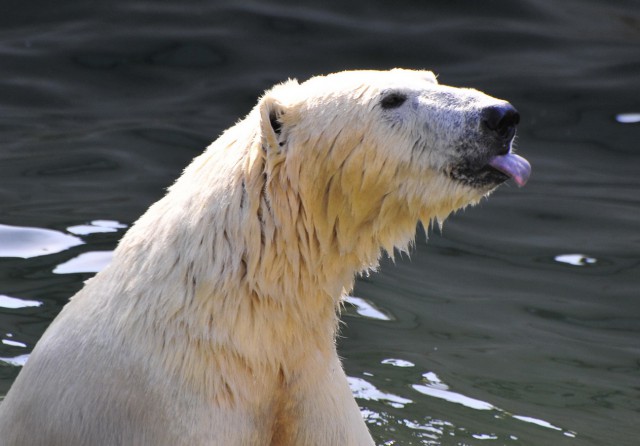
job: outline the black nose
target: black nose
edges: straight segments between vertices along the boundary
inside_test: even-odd
[[[517,110],[509,103],[488,107],[482,111],[482,122],[488,129],[496,133],[501,138],[507,140],[511,140],[515,134],[515,129],[520,120],[520,116]]]

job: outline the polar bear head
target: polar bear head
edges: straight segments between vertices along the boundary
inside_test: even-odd
[[[268,192],[277,209],[296,203],[286,216],[301,214],[320,240],[331,240],[343,254],[372,237],[389,251],[411,239],[417,221],[443,220],[452,211],[474,203],[511,177],[521,186],[526,182],[530,169],[526,160],[512,153],[512,143],[519,118],[517,111],[508,103],[472,89],[455,88],[439,84],[432,72],[395,69],[390,71],[351,71],[316,77],[302,83],[290,81],[275,87],[264,95],[259,105],[262,135],[262,147],[265,152]]]

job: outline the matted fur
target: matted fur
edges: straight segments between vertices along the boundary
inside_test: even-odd
[[[502,102],[476,91],[440,86],[431,72],[396,70],[385,72],[344,72],[303,82],[289,81],[268,91],[248,116],[226,132],[190,164],[165,197],[152,206],[122,238],[111,264],[74,296],[41,339],[0,408],[0,445],[155,445],[373,445],[349,388],[335,348],[340,300],[352,287],[355,274],[376,267],[382,248],[391,254],[412,242],[417,221],[427,224],[479,199],[494,187],[473,188],[452,180],[446,171],[460,158],[486,157],[477,118],[482,107]],[[385,110],[379,99],[392,89],[408,97],[402,107]]]

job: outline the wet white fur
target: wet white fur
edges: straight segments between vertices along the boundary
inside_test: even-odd
[[[490,191],[469,188],[453,181],[443,173],[454,156],[451,146],[473,139],[479,107],[498,101],[475,91],[439,86],[431,72],[396,70],[385,72],[346,72],[312,79],[302,84],[291,80],[268,91],[249,115],[225,133],[189,165],[164,198],[153,205],[125,235],[115,252],[113,262],[75,295],[40,340],[5,401],[0,406],[0,445],[60,446],[75,445],[192,445],[369,445],[373,443],[349,388],[334,345],[342,296],[351,289],[355,274],[376,267],[382,248],[391,253],[410,244],[418,221],[429,222],[477,200]],[[392,89],[407,93],[407,102],[397,109],[384,110],[378,101]],[[277,134],[271,123],[275,117],[282,125]]]

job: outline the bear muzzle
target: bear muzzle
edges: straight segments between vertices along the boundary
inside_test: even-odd
[[[513,153],[512,145],[516,132],[516,128],[520,121],[520,114],[510,103],[506,102],[486,107],[480,111],[480,131],[482,135],[483,144],[489,148],[483,162],[469,161],[458,164],[449,171],[449,175],[454,179],[470,186],[479,188],[494,187],[506,181],[511,178],[520,188],[526,184],[531,173],[531,166],[526,159]]]
[[[520,187],[524,186],[528,180],[531,172],[531,167],[528,161],[522,157],[511,153],[512,144],[516,131],[516,127],[520,120],[520,114],[509,102],[501,105],[488,107],[482,111],[482,123],[488,132],[494,134],[494,137],[502,143],[502,152],[490,159],[488,165],[511,178]]]

